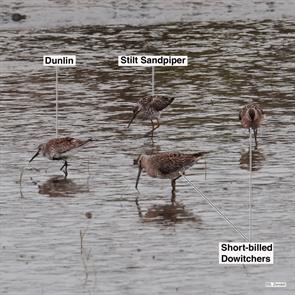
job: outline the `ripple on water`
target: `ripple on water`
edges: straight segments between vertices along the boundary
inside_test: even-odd
[[[294,55],[291,39],[295,22],[288,17],[294,1],[274,1],[272,8],[271,3],[248,1],[249,13],[241,17],[245,5],[232,0],[230,8],[220,1],[217,5],[218,11],[230,10],[228,18],[221,20],[217,17],[212,21],[201,21],[212,16],[212,3],[184,1],[190,9],[183,15],[173,8],[180,3],[175,1],[162,13],[163,1],[139,2],[135,5],[128,1],[107,2],[101,7],[88,0],[89,7],[80,10],[81,19],[71,17],[77,13],[74,1],[46,1],[36,3],[32,0],[30,6],[15,4],[20,12],[28,15],[25,22],[12,25],[6,18],[0,39],[1,66],[0,81],[1,94],[0,107],[0,248],[2,282],[0,289],[2,294],[55,294],[124,293],[148,294],[144,284],[149,286],[149,293],[160,294],[178,292],[182,294],[214,294],[221,290],[226,294],[246,294],[249,290],[265,294],[264,282],[274,278],[289,282],[285,293],[291,292],[294,249],[291,236],[294,222],[293,204],[294,170],[294,79],[292,71]],[[267,119],[259,132],[259,148],[253,152],[253,235],[255,239],[275,242],[275,265],[258,268],[220,268],[217,264],[217,243],[223,240],[240,240],[234,231],[182,180],[178,180],[175,205],[170,204],[171,190],[169,181],[142,177],[139,195],[134,188],[137,170],[132,161],[141,153],[171,150],[187,151],[210,150],[204,171],[204,163],[199,163],[188,171],[188,176],[244,233],[248,232],[248,131],[240,127],[238,112],[250,99],[260,102],[265,111]],[[189,66],[185,68],[156,68],[156,93],[176,96],[175,102],[162,114],[161,125],[153,141],[143,136],[150,128],[149,122],[135,122],[131,129],[126,129],[133,104],[142,96],[151,92],[151,68],[118,68],[116,57],[121,54],[185,54],[189,56]],[[28,165],[28,161],[39,143],[55,136],[55,71],[41,66],[42,54],[53,53],[77,53],[78,66],[74,68],[61,68],[59,77],[60,119],[60,135],[97,138],[95,146],[81,151],[69,163],[69,177],[66,181],[59,172],[60,164],[41,158]],[[44,20],[45,28],[37,26],[44,15],[44,5],[49,5]],[[19,177],[23,166],[22,196],[20,192]],[[81,256],[80,231],[84,234],[83,251]],[[155,17],[161,25],[138,25],[154,22]],[[255,14],[263,15],[271,20],[256,19]],[[103,15],[101,26],[97,24],[98,15]],[[139,7],[143,11],[139,21],[137,16]],[[125,19],[130,19],[130,25],[122,25]],[[5,13],[10,12],[11,6],[5,5]],[[86,218],[85,212],[91,212],[92,219]],[[181,22],[181,18],[194,21],[189,23]],[[110,16],[113,5],[116,15]],[[72,10],[66,10],[67,5],[73,5]],[[134,202],[139,197],[139,209]],[[121,23],[116,26],[106,24]]]

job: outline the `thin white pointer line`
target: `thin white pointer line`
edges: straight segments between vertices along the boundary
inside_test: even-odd
[[[152,66],[152,95],[154,95],[154,87],[155,79],[154,81],[155,71],[154,66]]]
[[[249,241],[247,237],[229,220],[227,216],[222,213],[204,194],[201,190],[190,181],[184,174],[180,173],[185,180],[192,186],[194,190],[200,194],[202,198],[206,200],[212,208],[214,208],[218,214],[224,218],[226,222],[232,226],[235,231],[241,235],[241,236],[245,241]]]
[[[56,65],[56,138],[58,138],[58,68]]]
[[[252,240],[252,144],[252,134],[250,129],[249,136],[249,201],[248,199],[249,203],[249,242],[253,241]]]

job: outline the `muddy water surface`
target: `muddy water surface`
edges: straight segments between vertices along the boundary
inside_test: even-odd
[[[153,6],[143,1],[117,1],[99,5],[94,1],[88,1],[87,7],[76,1],[35,1],[8,3],[0,1],[2,8],[0,38],[0,248],[0,294],[270,294],[264,282],[283,281],[289,285],[275,294],[294,294],[294,167],[295,163],[294,92],[294,5],[292,1],[249,2],[249,7],[233,1],[218,2],[219,13],[215,12],[212,5],[173,1],[168,10],[165,1],[156,1]],[[143,173],[139,186],[139,194],[134,188],[137,170],[132,161],[142,152],[207,150],[211,152],[206,159],[206,174],[203,161],[189,170],[188,176],[231,220],[243,233],[248,234],[248,132],[240,127],[238,116],[240,107],[252,100],[260,102],[266,112],[266,119],[259,133],[259,148],[253,152],[253,240],[275,242],[275,264],[270,266],[218,266],[217,247],[219,241],[242,241],[241,237],[231,229],[184,180],[178,180],[175,206],[170,203],[170,184],[168,180],[151,179]],[[149,123],[135,122],[130,130],[126,129],[134,101],[151,92],[151,68],[117,67],[117,56],[122,54],[189,55],[189,67],[156,68],[156,93],[175,96],[175,102],[162,114],[162,124],[153,141],[144,135],[150,128]],[[59,123],[61,136],[92,137],[97,140],[79,153],[70,161],[68,180],[64,180],[59,169],[61,164],[41,158],[28,162],[39,144],[55,136],[55,70],[42,67],[42,55],[49,54],[77,54],[77,68],[61,68],[59,89],[60,103]],[[27,18],[19,23],[11,22],[9,13],[13,11],[26,14]],[[21,189],[19,181],[22,168],[24,172]],[[85,212],[92,212],[92,219],[86,219]]]

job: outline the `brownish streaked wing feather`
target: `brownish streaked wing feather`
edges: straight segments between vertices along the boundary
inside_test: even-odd
[[[174,98],[170,97],[162,96],[153,96],[152,99],[151,103],[151,107],[157,111],[161,111],[171,104],[173,102]]]
[[[148,96],[141,98],[137,103],[145,108],[150,107],[157,111],[160,111],[164,109],[173,102],[174,98],[173,97],[169,97],[163,96],[153,95],[155,96]]]
[[[239,120],[241,120],[250,109],[256,109],[260,114],[264,114],[264,113],[261,107],[258,103],[251,103],[246,105],[240,110],[239,115]]]
[[[47,145],[54,146],[54,149],[56,153],[62,154],[67,152],[75,148],[77,148],[91,141],[91,139],[83,140],[73,138],[69,137],[65,137],[63,138],[59,138],[50,140],[47,144]]]
[[[242,108],[239,113],[239,120],[241,120],[244,114],[244,108]]]
[[[257,103],[253,103],[252,106],[254,108],[261,114],[264,114],[263,110],[259,104]]]
[[[146,107],[150,105],[153,99],[153,96],[146,96],[141,98],[140,98],[137,104],[143,106],[141,107]]]
[[[194,156],[189,154],[173,153],[160,153],[153,156],[153,161],[155,161],[157,167],[161,173],[165,174],[169,174],[180,170],[184,168],[188,168],[194,164],[195,160],[196,160]]]
[[[239,113],[239,120],[243,120],[242,119],[246,113],[248,109],[249,105],[245,105],[244,108],[243,106]]]

